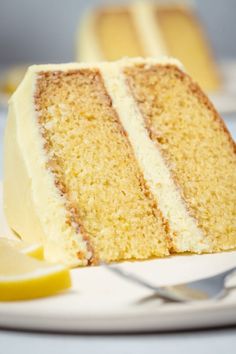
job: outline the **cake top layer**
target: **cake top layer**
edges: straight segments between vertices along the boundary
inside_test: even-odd
[[[78,63],[74,62],[70,63],[54,64],[48,64],[34,65],[30,65],[25,76],[31,75],[42,71],[46,72],[47,71],[67,71],[72,70],[91,69],[100,69],[102,70],[107,68],[118,67],[122,68],[123,67],[128,67],[136,64],[139,65],[144,65],[147,67],[153,65],[172,65],[184,70],[183,64],[178,60],[174,58],[163,56],[165,57],[153,58],[144,58],[140,57],[136,58],[123,58],[119,60],[113,62],[101,61],[103,62],[82,63]],[[13,97],[16,95],[21,85],[19,85],[18,88],[13,95]]]

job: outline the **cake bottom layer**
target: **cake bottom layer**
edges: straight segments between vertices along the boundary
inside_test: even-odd
[[[179,188],[190,215],[194,217],[199,227],[212,245],[212,251],[228,250],[236,247],[236,169],[235,146],[222,122],[213,107],[197,86],[188,76],[175,67],[156,65],[147,67],[142,65],[125,69],[131,91],[137,101],[145,122],[150,138],[156,143],[172,173],[173,178]]]

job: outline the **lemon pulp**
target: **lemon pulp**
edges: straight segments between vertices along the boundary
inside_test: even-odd
[[[71,282],[69,270],[65,266],[57,264],[51,264],[41,260],[35,259],[25,254],[18,251],[4,240],[0,240],[0,300],[2,301],[23,300],[52,295],[58,292],[66,289],[71,286]]]

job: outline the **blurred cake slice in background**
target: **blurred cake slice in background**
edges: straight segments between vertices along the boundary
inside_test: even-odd
[[[14,64],[16,65],[12,65],[5,69],[0,71],[0,109],[2,106],[5,110],[6,109],[8,100],[9,98],[17,88],[20,83],[22,80],[27,69],[27,65],[25,64]]]
[[[167,1],[147,2],[135,2],[126,6],[110,6],[97,8],[90,12],[83,18],[78,31],[77,42],[77,61],[84,61],[109,60],[115,60],[126,56],[130,57],[141,56],[162,56],[164,55],[176,57],[183,63],[186,69],[201,86],[204,89],[210,92],[215,91],[220,87],[220,81],[218,71],[212,55],[212,50],[197,16],[195,9],[190,5],[189,1]]]
[[[18,85],[19,85],[23,78],[28,66],[28,65],[21,64],[23,65],[18,65],[10,66],[9,69],[8,69],[4,72],[3,77],[1,81],[1,90],[8,95],[11,95],[16,89]]]

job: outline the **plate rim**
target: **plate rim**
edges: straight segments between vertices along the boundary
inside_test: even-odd
[[[203,301],[205,306],[198,306],[193,308],[189,306],[181,305],[175,305],[175,310],[160,306],[157,312],[149,311],[137,314],[133,313],[118,315],[120,314],[105,316],[99,315],[91,316],[85,315],[79,316],[51,315],[51,314],[39,316],[31,313],[15,313],[7,310],[3,311],[0,307],[0,328],[33,331],[42,331],[63,333],[84,333],[82,332],[91,333],[139,333],[171,331],[204,329],[209,328],[215,328],[225,326],[231,326],[236,324],[236,317],[235,315],[236,303],[231,303],[221,304],[218,302],[211,303]],[[211,306],[206,310],[207,303]]]

